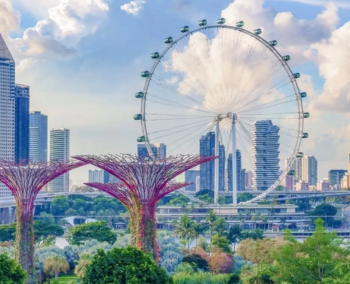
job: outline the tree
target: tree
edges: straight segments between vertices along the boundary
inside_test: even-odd
[[[253,198],[253,195],[249,193],[240,193],[242,194],[238,194],[238,202],[244,202],[249,200]]]
[[[59,273],[63,272],[66,273],[69,269],[69,265],[65,257],[57,256],[58,255],[49,257],[45,260],[44,267],[44,272],[46,275],[50,275],[54,274],[55,279],[57,279],[59,274]]]
[[[190,254],[186,256],[185,256],[182,261],[183,263],[185,262],[190,264],[194,267],[195,271],[197,268],[204,271],[208,271],[208,261],[200,255],[198,254]]]
[[[323,204],[316,206],[316,207],[310,214],[311,216],[315,216],[317,218],[321,218],[325,223],[325,225],[327,228],[328,224],[332,224],[334,219],[333,216],[335,216],[337,212],[337,208],[329,204]]]
[[[49,214],[45,212],[41,212],[39,216],[40,216],[40,222],[51,225],[55,223],[55,222],[54,218],[52,214]]]
[[[236,225],[230,227],[229,232],[227,238],[231,244],[234,244],[234,252],[235,250],[236,245],[242,238],[242,231],[241,227],[237,224],[234,224]]]
[[[70,208],[69,200],[67,197],[63,196],[58,196],[54,198],[51,203],[51,214],[53,214],[55,216],[63,216],[66,211]]]
[[[211,251],[215,251],[217,250],[228,253],[232,253],[231,247],[230,247],[228,239],[224,236],[220,236],[216,234],[217,235],[212,236],[211,241]]]
[[[13,224],[0,225],[0,242],[13,242],[15,239],[16,223],[11,223]]]
[[[126,248],[115,248],[107,252],[99,250],[95,256],[90,266],[87,267],[85,271],[85,276],[83,279],[83,284],[107,284],[111,283],[116,284],[170,284],[172,282],[167,275],[165,270],[161,268],[145,253],[132,247],[128,247]]]
[[[218,218],[217,217],[213,210],[210,210],[208,215],[206,217],[206,221],[208,224],[210,232],[210,236],[212,236],[215,230],[215,225]]]
[[[209,261],[209,267],[211,272],[218,273],[231,273],[233,269],[234,264],[233,259],[231,255],[223,252],[216,252],[211,255]]]
[[[340,265],[344,264],[348,265],[350,256],[349,250],[345,247],[345,243],[337,238],[336,232],[332,232],[328,233],[323,226],[323,220],[317,219],[315,222],[316,228],[315,232],[312,236],[307,238],[301,243],[296,241],[290,242],[274,252],[273,256],[275,261],[270,273],[272,280],[278,283],[308,284],[319,283],[335,283],[342,277],[341,270],[337,269]],[[340,283],[349,283],[345,281]]]
[[[227,231],[226,222],[224,218],[220,217],[215,221],[214,228],[214,230],[217,234],[221,236],[225,236],[227,235]]]
[[[80,256],[80,258],[74,270],[74,272],[79,278],[83,278],[85,274],[85,269],[92,263],[93,259],[93,255],[91,254],[86,253],[82,253]]]
[[[186,240],[189,250],[191,240],[195,239],[196,233],[196,228],[197,224],[193,221],[190,219],[188,214],[183,214],[185,215],[182,215],[179,222],[174,223],[175,226],[174,235],[182,239]]]
[[[26,272],[22,269],[20,265],[18,264],[13,260],[6,255],[8,254],[0,254],[0,283],[3,284],[23,284],[26,278]]]
[[[100,242],[107,242],[113,244],[116,240],[116,234],[112,232],[111,228],[107,224],[106,222],[101,221],[97,221],[76,226],[69,229],[69,235],[67,241],[72,245],[81,245],[85,241],[94,239]]]

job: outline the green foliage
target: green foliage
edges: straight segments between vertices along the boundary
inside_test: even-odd
[[[40,216],[39,221],[43,223],[51,225],[55,223],[55,222],[54,218],[52,214],[49,214],[45,212],[41,212],[39,216]]]
[[[107,242],[113,244],[116,240],[116,234],[112,232],[111,228],[107,224],[106,222],[99,221],[93,222],[85,224],[79,225],[75,227],[69,229],[69,235],[67,241],[72,245],[81,245],[84,241],[89,240],[95,239],[100,242]]]
[[[0,284],[23,284],[26,278],[26,272],[13,260],[6,255],[8,254],[0,254]]]
[[[182,261],[184,263],[188,263],[192,265],[194,269],[199,269],[204,271],[208,271],[208,261],[200,256],[201,255],[195,254],[190,254],[186,256],[185,256]]]
[[[249,200],[253,198],[253,195],[249,193],[240,193],[242,194],[238,194],[238,202],[244,202]]]
[[[62,236],[64,233],[64,231],[62,227],[58,225],[44,223],[40,221],[34,221],[35,242],[38,244],[45,242],[47,238],[51,236],[56,237]],[[0,225],[0,240],[1,242],[6,241],[14,241],[16,234],[16,223],[12,223],[14,224],[4,225]]]
[[[263,236],[264,232],[262,230],[256,229],[252,231],[242,231],[241,236],[241,240],[247,239],[249,238],[255,240],[263,239],[265,237]]]
[[[279,250],[274,253],[275,264],[271,268],[270,276],[277,283],[309,284],[317,283],[350,283],[345,280],[349,278],[348,270],[350,259],[350,252],[346,248],[343,241],[338,239],[335,232],[327,233],[320,218],[315,221],[316,226],[316,230],[313,236],[306,238],[303,243],[295,242],[291,242],[284,246]]]
[[[94,257],[93,261],[90,266],[87,267],[85,271],[85,276],[83,279],[83,284],[107,284],[111,283],[116,284],[168,284],[172,283],[164,269],[158,267],[158,265],[146,254],[132,247],[126,248],[115,248],[107,252],[100,250],[98,252]]]
[[[184,214],[183,216],[182,214],[180,221],[178,222],[174,222],[175,227],[174,234],[176,236],[180,238],[181,239],[185,240],[189,248],[191,240],[192,240],[197,237],[196,236],[196,228],[197,224],[193,221],[190,218],[188,214]]]
[[[314,210],[309,213],[311,217],[312,216],[315,216],[315,218],[320,218],[325,222],[326,228],[329,224],[330,225],[333,223],[334,217],[337,213],[337,208],[329,204],[320,204],[322,205],[318,205]]]
[[[220,236],[216,234],[211,237],[211,249],[212,251],[219,250],[223,252],[230,253],[232,253],[231,247],[230,247],[228,239],[224,236]]]
[[[160,257],[160,266],[164,268],[168,273],[173,273],[178,265],[180,264],[182,259],[183,259],[183,255],[181,251],[180,250],[175,238],[169,233],[162,232],[158,232],[158,243],[160,250],[159,249]],[[119,238],[117,242],[118,242],[120,238]]]
[[[54,198],[51,203],[51,214],[53,214],[55,216],[63,216],[65,213],[70,207],[69,200],[67,197],[63,196],[58,196]]]

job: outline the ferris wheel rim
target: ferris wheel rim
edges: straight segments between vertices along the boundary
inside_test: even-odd
[[[297,140],[290,160],[287,166],[274,184],[262,193],[248,201],[239,203],[241,205],[253,203],[262,199],[279,186],[284,178],[286,177],[295,161],[300,148],[304,126],[304,117],[303,115],[304,111],[302,99],[300,95],[300,89],[293,72],[287,62],[283,58],[279,51],[266,40],[257,34],[240,27],[218,24],[216,25],[205,25],[191,31],[186,32],[175,40],[167,44],[167,47],[160,53],[158,58],[154,62],[149,72],[150,75],[147,77],[143,89],[144,95],[141,100],[141,107],[140,112],[143,118],[146,116],[146,104],[148,91],[152,77],[162,59],[172,47],[185,38],[203,30],[215,29],[227,29],[241,32],[242,33],[253,38],[261,43],[266,48],[268,48],[279,61],[283,67],[293,87],[296,98],[299,116],[298,123],[298,131]],[[145,138],[145,144],[148,152],[152,155],[151,142],[148,138],[148,135],[146,119],[141,120],[142,133]]]

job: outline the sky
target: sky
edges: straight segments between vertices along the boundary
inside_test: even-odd
[[[31,86],[30,111],[40,111],[49,116],[49,128],[68,128],[71,132],[71,155],[85,154],[136,153],[136,137],[141,136],[141,126],[131,118],[140,108],[140,102],[134,98],[134,93],[143,88],[144,80],[140,76],[140,72],[149,69],[152,64],[151,53],[165,48],[163,40],[167,36],[180,37],[179,28],[185,25],[196,27],[200,19],[207,19],[208,23],[215,23],[218,18],[224,17],[232,22],[244,20],[248,29],[263,28],[263,36],[279,40],[278,50],[292,56],[290,67],[302,75],[298,82],[300,88],[309,93],[304,108],[311,113],[311,118],[305,121],[305,130],[311,137],[303,142],[301,148],[305,155],[315,155],[319,163],[319,180],[326,177],[329,169],[347,168],[347,155],[350,150],[350,71],[350,2],[346,0],[331,1],[317,0],[209,0],[205,1],[183,0],[136,0],[128,2],[124,0],[0,0],[0,31],[4,37],[16,62],[16,82]],[[73,184],[79,185],[88,180],[88,166],[71,172]]]

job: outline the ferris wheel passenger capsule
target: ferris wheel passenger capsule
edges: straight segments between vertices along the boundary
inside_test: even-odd
[[[303,117],[305,118],[309,118],[310,117],[310,113],[309,112],[305,112],[304,114],[303,112]]]
[[[274,47],[275,45],[276,47],[278,42],[275,40],[273,40],[269,42],[270,46]]]
[[[303,152],[299,152],[296,157],[299,158],[303,158],[304,154]]]
[[[159,57],[159,53],[157,52],[155,52],[151,54],[151,58],[154,59],[160,58]]]
[[[226,23],[226,19],[225,18],[221,18],[217,20],[217,24],[225,24]]]
[[[146,140],[145,136],[141,136],[137,138],[137,142],[145,142]]]
[[[240,28],[244,26],[244,22],[242,21],[238,21],[240,22],[236,22],[236,27],[239,27]]]
[[[302,138],[308,138],[309,137],[308,133],[303,133],[302,136]]]
[[[189,27],[187,26],[182,27],[180,30],[182,33],[185,33],[189,31]]]
[[[295,73],[294,72],[293,77],[296,79],[300,78],[300,73]]]
[[[307,93],[305,92],[301,92],[300,95],[301,98],[303,98],[307,97]]]
[[[288,174],[288,175],[293,176],[295,175],[295,170],[290,170]]]
[[[165,38],[164,41],[166,44],[169,44],[173,42],[173,38],[171,37],[167,37],[169,38]]]
[[[255,32],[252,32],[256,35],[258,35],[262,33],[262,30],[260,28],[253,31]]]
[[[136,98],[143,98],[144,97],[144,93],[142,92],[136,92],[135,95]]]
[[[283,60],[287,62],[288,61],[292,58],[288,55],[284,56],[283,55]]]
[[[203,19],[204,20],[199,21],[199,26],[203,26],[207,25],[207,20]]]
[[[149,77],[150,73],[149,71],[145,71],[141,72],[141,77]]]
[[[142,120],[142,114],[137,114],[135,115],[134,116],[134,120]]]

